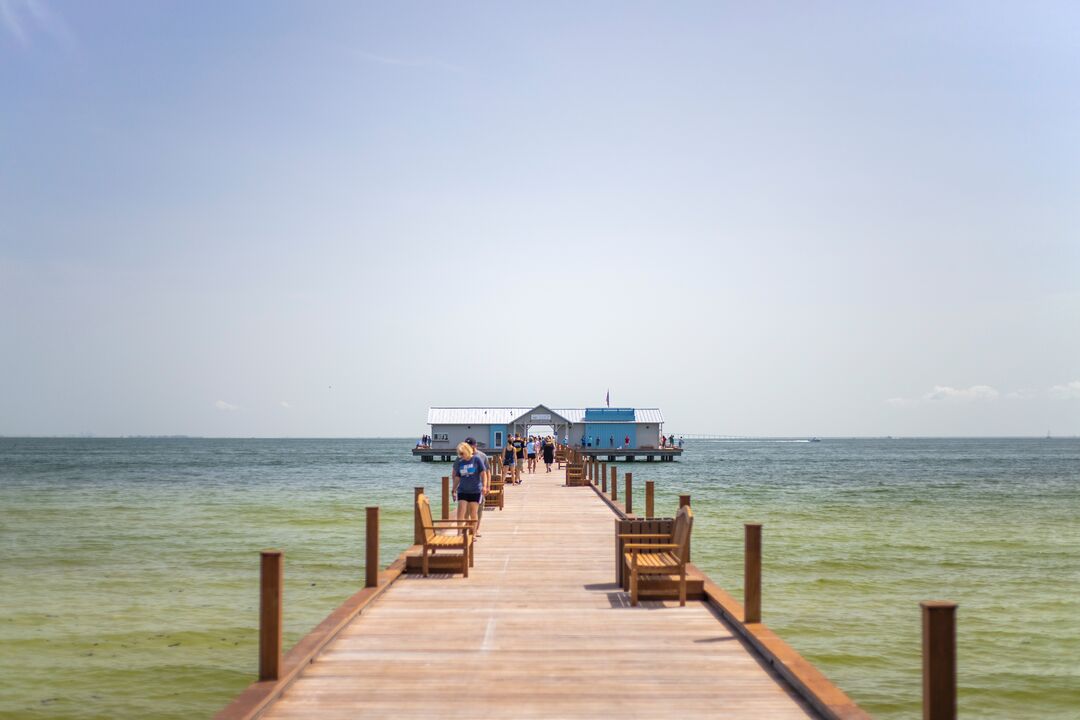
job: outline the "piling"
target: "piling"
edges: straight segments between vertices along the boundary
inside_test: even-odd
[[[448,520],[450,515],[450,506],[451,498],[450,481],[449,477],[445,476],[441,478],[442,484],[442,499],[441,516],[443,520]]]
[[[371,506],[366,508],[366,534],[365,557],[365,587],[377,587],[378,583],[379,563],[379,506]]]
[[[628,472],[625,475],[625,499],[624,497],[625,511],[628,515],[632,513],[633,492],[632,489],[632,473]],[[613,469],[613,475],[614,473],[614,467]]]
[[[762,525],[749,523],[745,525],[744,593],[744,623],[761,623],[761,561],[762,539]]]
[[[279,550],[265,550],[261,552],[260,583],[259,664],[259,680],[277,680],[280,675],[282,652],[282,606],[283,584],[283,552]]]
[[[654,502],[654,481],[649,480],[645,484],[645,517],[650,518],[655,517],[654,510],[655,509]]]
[[[923,703],[923,720],[955,720],[957,716],[956,629],[955,619],[957,603],[945,601],[927,601],[920,603],[922,618]]]
[[[414,487],[414,537],[413,544],[419,545],[424,543],[424,529],[418,505],[416,501],[424,491],[424,486]]]
[[[691,502],[691,496],[688,494],[683,494],[679,496],[679,507],[690,506]],[[691,556],[692,538],[687,540],[687,561],[690,562]]]

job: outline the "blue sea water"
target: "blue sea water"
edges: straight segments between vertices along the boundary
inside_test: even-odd
[[[258,550],[275,546],[286,550],[286,645],[294,642],[362,584],[364,506],[382,507],[382,563],[393,559],[410,541],[412,487],[436,488],[449,466],[412,459],[405,440],[0,439],[0,718],[121,718],[209,716],[250,682],[255,672]],[[738,598],[742,589],[742,523],[764,523],[764,620],[877,718],[900,719],[920,714],[920,599],[957,600],[961,714],[981,718],[1080,718],[1080,440],[964,439],[826,440],[820,443],[691,441],[678,463],[626,463],[618,472],[633,471],[639,504],[644,480],[656,481],[658,514],[673,512],[679,494],[690,493],[695,510],[694,561]]]

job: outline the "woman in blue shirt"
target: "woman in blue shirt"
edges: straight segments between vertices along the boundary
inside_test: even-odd
[[[528,472],[533,473],[535,472],[537,462],[536,461],[538,449],[537,444],[538,446],[537,439],[531,435],[526,446],[527,459],[528,461],[527,466]]]
[[[490,475],[487,465],[481,456],[477,455],[470,444],[463,442],[457,446],[458,459],[454,463],[452,472],[453,482],[452,496],[458,503],[457,519],[478,521],[479,506],[490,485]],[[475,537],[480,537],[479,532]]]

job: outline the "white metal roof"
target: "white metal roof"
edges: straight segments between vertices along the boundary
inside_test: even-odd
[[[487,408],[477,407],[430,407],[428,413],[428,425],[438,424],[443,425],[502,424],[510,422],[533,408],[491,407]]]
[[[461,425],[504,424],[513,421],[536,407],[429,407],[427,425]],[[635,408],[635,423],[664,423],[660,408]],[[570,423],[577,424],[584,422],[585,408],[551,408],[551,411],[563,417]]]
[[[659,424],[665,422],[660,408],[635,408],[635,421],[639,423],[652,423]]]

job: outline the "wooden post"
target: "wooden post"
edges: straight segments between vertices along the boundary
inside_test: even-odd
[[[611,480],[611,498],[613,501],[618,499],[618,491],[617,487],[618,483],[615,475],[612,475]]]
[[[442,479],[442,520],[448,520],[450,515],[450,505],[451,499],[450,478],[445,476]]]
[[[420,487],[414,487],[414,538],[413,543],[417,545],[423,544],[424,540],[424,531],[418,505],[415,500],[425,491],[421,485]]]
[[[625,507],[625,512],[628,514],[632,513],[633,494],[632,487],[632,473],[628,472],[625,475],[625,497],[624,501]]]
[[[379,506],[368,506],[366,512],[365,583],[365,587],[377,587],[378,583],[379,563]]]
[[[923,713],[924,720],[955,720],[957,716],[956,625],[955,619],[957,604],[949,601],[927,601],[920,603],[922,618]]]
[[[744,623],[761,623],[761,562],[762,540],[762,524],[747,524],[745,526],[744,592]]]
[[[654,481],[646,481],[645,486],[645,515],[648,519],[654,517],[654,511],[655,507],[654,502]]]
[[[279,679],[282,654],[282,606],[283,584],[283,552],[279,550],[263,550],[261,554],[260,594],[259,653],[259,681]]]
[[[601,482],[602,486],[601,488],[603,493],[608,493],[608,481],[606,475],[601,478]]]
[[[689,494],[679,495],[679,507],[690,506],[691,502],[691,497]],[[687,543],[687,561],[690,562],[692,543],[692,538],[688,538]]]

